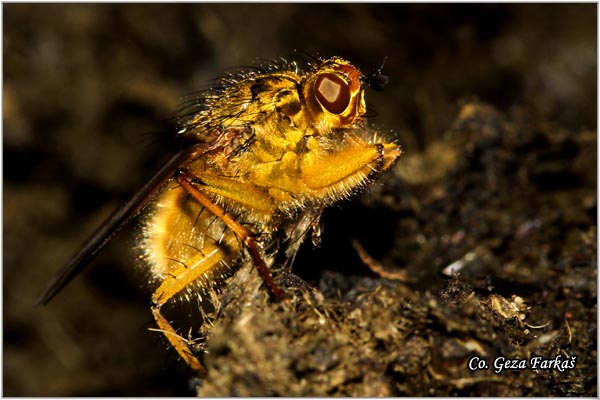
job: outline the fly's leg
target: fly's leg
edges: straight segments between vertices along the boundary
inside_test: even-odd
[[[219,262],[226,258],[233,251],[239,250],[238,240],[233,233],[228,233],[219,244],[212,244],[205,246],[196,258],[188,261],[188,265],[183,266],[172,272],[161,284],[154,292],[152,298],[152,312],[155,320],[160,329],[173,347],[188,365],[199,374],[204,374],[206,370],[199,360],[194,356],[185,339],[180,336],[171,325],[163,316],[160,311],[163,305],[176,295],[185,290],[189,285],[209,272],[217,266]]]
[[[198,178],[192,174],[182,169],[177,171],[175,179],[186,191],[204,207],[227,225],[236,235],[248,250],[253,260],[255,266],[258,270],[267,286],[276,299],[282,296],[283,291],[274,281],[260,253],[257,241],[251,232],[237,221],[197,188],[193,184]]]
[[[311,189],[316,190],[326,190],[333,187],[338,187],[343,190],[344,187],[355,187],[357,183],[362,181],[375,170],[384,170],[390,167],[391,165],[402,152],[397,145],[380,143],[374,144],[363,143],[359,145],[352,146],[326,157],[316,160],[311,160],[303,165],[303,171],[302,175],[304,184]]]
[[[166,338],[190,368],[198,374],[204,374],[207,372],[205,367],[202,364],[193,354],[186,343],[186,341],[179,335],[176,332],[169,322],[164,318],[160,312],[160,306],[153,306],[152,311],[155,321]]]

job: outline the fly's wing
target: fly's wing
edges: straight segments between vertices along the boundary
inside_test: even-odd
[[[133,197],[104,222],[83,246],[79,252],[75,254],[68,264],[57,274],[41,295],[37,301],[36,305],[45,305],[65,287],[116,235],[119,231],[133,220],[148,204],[174,174],[175,170],[187,161],[197,158],[202,152],[201,144],[191,148],[180,150],[171,157]]]

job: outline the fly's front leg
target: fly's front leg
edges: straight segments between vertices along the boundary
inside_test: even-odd
[[[176,174],[176,181],[195,199],[209,211],[226,224],[229,229],[234,232],[248,250],[252,258],[255,265],[272,294],[277,298],[281,297],[283,291],[274,281],[260,253],[258,244],[252,233],[218,205],[216,204],[193,184],[198,178],[192,174],[180,168]]]
[[[390,167],[401,153],[400,147],[392,143],[369,143],[357,138],[352,140],[351,144],[345,148],[326,156],[314,157],[306,156],[302,163],[302,181],[309,188],[313,190],[338,191],[347,191],[347,189],[356,187],[363,183],[372,172],[384,170]],[[309,148],[318,146],[316,139],[311,138],[307,144]]]

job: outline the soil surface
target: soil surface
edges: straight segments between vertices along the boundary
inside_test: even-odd
[[[331,396],[597,396],[597,6],[593,4],[413,5],[337,4],[200,4],[194,5],[8,4],[4,5],[3,175],[3,394],[7,396]],[[370,121],[396,136],[405,153],[367,192],[325,211],[321,247],[302,246],[291,270],[276,273],[289,295],[282,301],[273,301],[253,267],[247,262],[203,308],[211,322],[197,324],[198,303],[182,303],[166,312],[197,343],[209,372],[202,379],[192,375],[154,329],[145,271],[136,267],[130,250],[137,240],[135,227],[120,234],[86,270],[46,307],[33,307],[36,299],[54,274],[104,219],[145,181],[166,157],[161,146],[153,145],[153,132],[165,131],[183,96],[200,89],[229,69],[297,52],[345,57],[365,71],[375,70],[385,61],[383,71],[391,80],[382,93],[367,91],[367,104],[378,114]]]

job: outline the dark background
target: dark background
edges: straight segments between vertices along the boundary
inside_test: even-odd
[[[3,285],[3,387],[5,396],[136,395],[189,395],[185,369],[165,347],[159,335],[146,329],[153,326],[144,272],[132,267],[134,258],[128,250],[135,242],[135,232],[125,232],[76,280],[47,307],[32,306],[48,281],[100,222],[150,176],[163,156],[146,133],[162,130],[183,97],[230,68],[300,52],[348,58],[365,72],[379,67],[385,58],[384,73],[391,78],[383,93],[367,92],[367,103],[379,113],[373,121],[385,131],[393,131],[407,153],[419,152],[445,132],[464,100],[478,98],[505,112],[523,104],[533,113],[568,130],[596,129],[597,17],[596,4],[427,5],[325,4],[72,5],[8,4],[3,7],[4,28],[3,123]],[[361,208],[357,202],[333,211],[326,219],[325,247],[349,241],[350,235],[335,224]],[[294,268],[301,275],[318,276],[318,264],[308,273],[300,261]],[[354,228],[368,232],[369,225]]]

